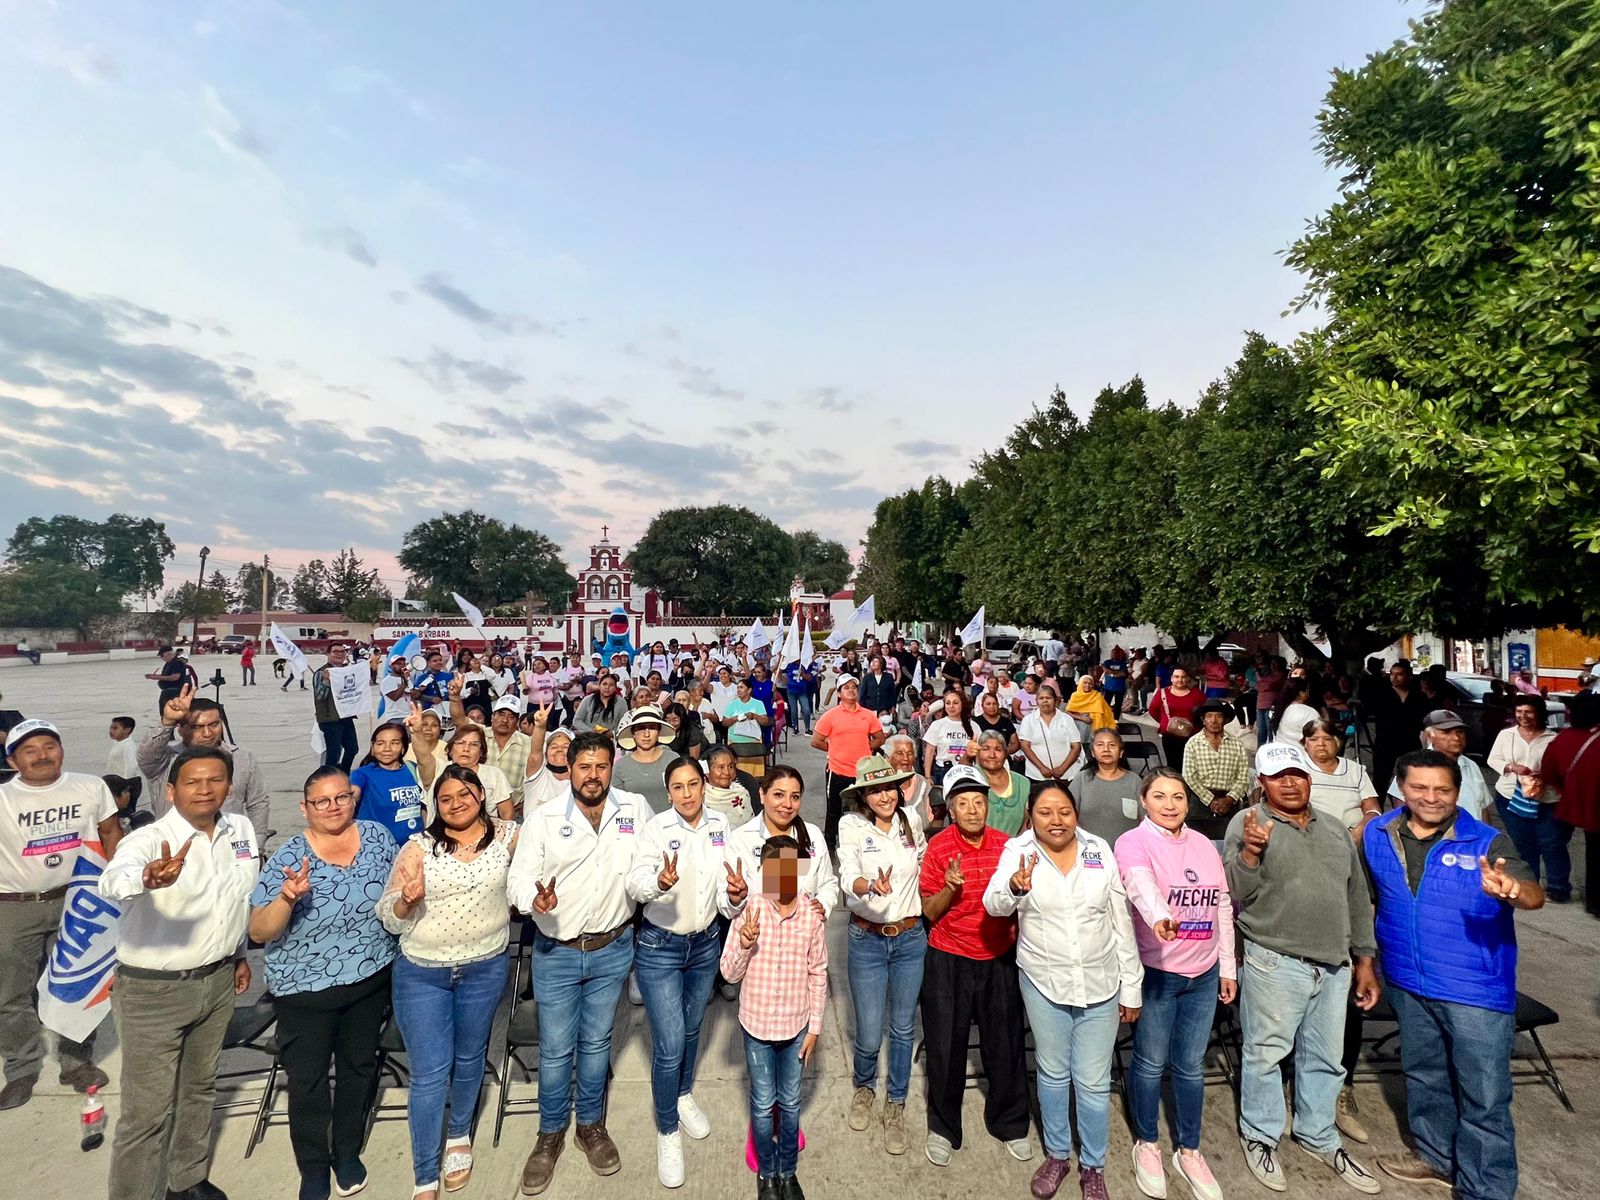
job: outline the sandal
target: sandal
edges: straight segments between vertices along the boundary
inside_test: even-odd
[[[437,1199],[439,1188],[439,1182],[436,1180],[427,1184],[415,1186],[413,1192],[413,1200],[416,1200],[426,1194],[431,1194]]]
[[[465,1138],[447,1140],[441,1167],[443,1176],[443,1184],[445,1192],[456,1192],[465,1187],[470,1179],[473,1167],[473,1158],[470,1140]]]

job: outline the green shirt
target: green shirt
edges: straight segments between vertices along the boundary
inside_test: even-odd
[[[1010,781],[1008,794],[1002,796],[991,787],[988,792],[987,825],[1011,837],[1019,836],[1025,819],[1030,782],[1026,777],[1013,771],[1008,771]]]

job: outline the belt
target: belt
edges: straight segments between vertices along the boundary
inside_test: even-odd
[[[554,939],[557,945],[577,949],[581,952],[589,952],[601,949],[615,941],[621,934],[631,929],[633,922],[631,917],[610,930],[598,933],[586,933],[571,939],[562,940]]]
[[[908,931],[920,923],[921,918],[917,916],[908,917],[899,921],[882,924],[870,921],[852,913],[850,923],[877,935],[892,938]]]
[[[118,975],[126,978],[155,981],[184,981],[205,978],[224,968],[232,966],[234,961],[231,957],[195,968],[176,970],[164,970],[143,968],[126,964],[119,964],[116,969]]]
[[[0,902],[32,902],[53,900],[63,898],[68,890],[67,884],[44,892],[24,893],[0,893]]]

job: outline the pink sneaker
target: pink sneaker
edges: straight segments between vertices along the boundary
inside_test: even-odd
[[[1142,1194],[1155,1200],[1165,1200],[1167,1193],[1163,1163],[1159,1147],[1152,1142],[1135,1141],[1132,1151],[1132,1156],[1137,1186]]]
[[[754,1143],[753,1126],[747,1126],[746,1162],[748,1169],[753,1173],[759,1174],[759,1167]],[[806,1137],[802,1129],[799,1133],[798,1140],[798,1150],[803,1151],[806,1147]]]
[[[1222,1200],[1222,1193],[1204,1157],[1197,1151],[1175,1150],[1172,1157],[1173,1167],[1189,1186],[1197,1200]]]

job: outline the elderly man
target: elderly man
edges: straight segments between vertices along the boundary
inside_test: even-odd
[[[1422,748],[1442,753],[1459,767],[1461,777],[1457,801],[1458,807],[1476,819],[1500,828],[1499,812],[1493,802],[1493,794],[1482,770],[1470,759],[1462,760],[1467,744],[1467,726],[1459,715],[1447,708],[1429,712],[1424,719],[1421,737]],[[1397,774],[1388,787],[1388,794],[1397,801],[1403,800],[1402,788]]]
[[[1209,700],[1194,709],[1194,716],[1201,721],[1201,730],[1184,744],[1182,771],[1184,779],[1192,794],[1189,826],[1207,838],[1220,841],[1225,832],[1229,818],[1249,792],[1249,762],[1242,744],[1225,730],[1231,714],[1229,706],[1219,700]]]
[[[509,782],[523,779],[539,766],[540,757],[536,757],[533,736],[520,730],[523,706],[519,697],[507,695],[496,700],[492,707],[489,727],[485,734],[487,752],[485,761],[500,770]],[[450,710],[457,729],[476,727],[476,723],[467,718],[460,695],[453,693],[450,700]],[[539,737],[537,751],[542,757],[543,735],[550,718],[551,704],[537,710]]]
[[[1509,837],[1459,808],[1460,763],[1437,750],[1417,750],[1401,756],[1395,764],[1403,805],[1368,823],[1360,843],[1373,901],[1378,952],[1399,1026],[1409,1125],[1416,1151],[1378,1159],[1380,1168],[1398,1180],[1454,1186],[1461,1200],[1489,1200],[1517,1194],[1517,1166],[1511,1110],[1512,1084],[1509,1065],[1515,1033],[1517,946],[1513,910],[1541,908],[1545,895]]]
[[[140,771],[156,784],[150,789],[152,814],[159,819],[166,813],[171,792],[158,784],[182,751],[192,748],[222,748],[231,758],[230,786],[222,811],[244,816],[252,827],[258,849],[264,847],[270,833],[270,798],[263,774],[251,752],[225,741],[222,711],[215,702],[194,695],[192,687],[186,687],[163,707],[160,723],[138,747],[137,760]]]
[[[337,709],[331,672],[349,666],[348,649],[343,643],[334,643],[328,648],[326,664],[312,675],[312,688],[315,718],[325,741],[323,764],[337,766],[348,775],[358,750],[355,716],[341,716]]]
[[[1324,1162],[1351,1188],[1371,1195],[1381,1190],[1378,1181],[1344,1151],[1336,1124],[1336,1105],[1345,1076],[1341,1061],[1346,1007],[1353,975],[1357,1006],[1368,1011],[1377,1001],[1371,900],[1356,851],[1343,824],[1318,814],[1310,805],[1311,761],[1299,746],[1271,743],[1257,750],[1255,767],[1265,793],[1264,802],[1238,813],[1228,827],[1223,857],[1244,943],[1244,965],[1240,972],[1242,1047],[1240,1078],[1240,1138],[1250,1172],[1271,1191],[1287,1190],[1277,1145],[1286,1125],[1281,1062],[1294,1056],[1294,1139],[1307,1153]]]
[[[106,784],[97,776],[65,772],[63,744],[55,726],[42,720],[26,720],[7,731],[4,753],[17,776],[0,786],[0,1055],[8,1081],[0,1094],[0,1111],[28,1103],[42,1067],[44,1047],[34,1001],[36,983],[58,935],[68,883],[84,847],[100,843],[108,857],[122,836],[116,805]],[[83,1093],[91,1085],[105,1087],[109,1078],[91,1062],[92,1033],[82,1044],[59,1038],[60,1081]]]

